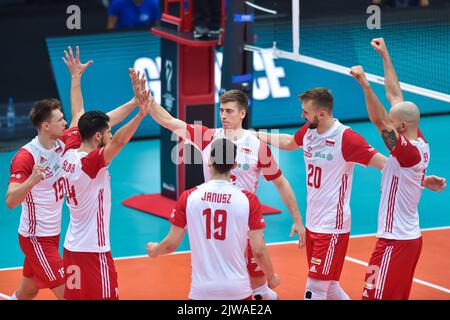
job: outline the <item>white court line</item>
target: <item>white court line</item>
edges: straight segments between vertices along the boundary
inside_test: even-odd
[[[450,289],[448,289],[444,287],[433,284],[429,282],[414,278],[413,281],[420,284],[433,288],[437,290],[445,292],[450,294]],[[367,267],[369,266],[369,264],[361,260],[347,256],[346,255],[345,260]]]
[[[0,298],[4,299],[5,300],[9,300],[10,298],[11,297],[2,293],[0,293]]]

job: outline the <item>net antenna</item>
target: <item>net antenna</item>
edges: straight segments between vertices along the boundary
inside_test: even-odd
[[[245,45],[244,50],[256,52],[263,54],[270,54],[275,58],[287,59],[306,64],[316,67],[346,75],[351,77],[350,72],[350,67],[343,66],[300,54],[300,0],[292,0],[292,51],[283,50],[277,47],[276,39],[274,39],[272,48],[263,48],[251,45]],[[430,98],[450,103],[450,95],[445,93],[425,88],[402,82],[400,82],[401,89],[407,92],[421,95]],[[274,10],[260,6],[245,0],[245,4],[253,8],[276,16],[278,12]],[[371,73],[366,73],[367,80],[374,83],[385,85],[385,78]],[[276,24],[274,29],[278,28]]]

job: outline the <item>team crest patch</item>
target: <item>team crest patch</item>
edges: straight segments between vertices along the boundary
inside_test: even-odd
[[[321,259],[313,258],[312,257],[311,262],[312,264],[319,265],[321,264]]]
[[[309,271],[312,272],[316,273],[317,271],[315,265],[313,265],[310,269]]]

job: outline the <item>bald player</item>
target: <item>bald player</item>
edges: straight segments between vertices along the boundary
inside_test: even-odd
[[[403,97],[396,74],[383,39],[373,39],[372,46],[382,55],[385,73],[387,97],[392,106],[388,114],[371,87],[361,66],[352,67],[350,72],[362,87],[365,96],[367,109],[370,120],[377,128],[381,135],[386,146],[391,154],[387,161],[382,172],[381,195],[378,217],[378,239],[367,270],[363,294],[363,299],[377,300],[386,299],[408,299],[411,288],[415,270],[422,249],[422,239],[419,224],[418,205],[424,186],[426,172],[430,159],[429,145],[419,129],[420,111],[414,103],[403,101]],[[445,188],[445,179],[441,179],[441,189]]]

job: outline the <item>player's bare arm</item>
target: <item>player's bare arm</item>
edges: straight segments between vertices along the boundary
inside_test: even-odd
[[[383,140],[389,151],[392,151],[397,143],[399,135],[391,123],[389,119],[388,114],[386,110],[374,92],[369,83],[361,66],[355,66],[351,68],[350,73],[358,82],[361,86],[363,90],[365,97],[366,102],[366,106],[369,116],[370,121],[376,126],[382,136]]]
[[[388,159],[387,158],[387,157],[380,153],[376,153],[371,159],[368,164],[368,166],[371,166],[381,170],[383,169]]]
[[[259,131],[254,133],[260,141],[262,141],[269,145],[273,146],[282,150],[290,150],[288,151],[296,150],[300,148],[295,141],[294,137],[293,135],[285,134],[278,134],[268,133],[263,131]]]
[[[280,195],[284,203],[288,209],[291,216],[293,220],[293,224],[291,229],[290,238],[296,233],[299,238],[299,247],[302,248],[305,246],[305,233],[306,231],[302,221],[302,219],[294,193],[288,180],[282,175],[276,179],[272,180],[274,184],[277,188]]]
[[[250,230],[248,233],[250,244],[254,258],[255,258],[257,263],[261,268],[266,276],[268,284],[270,288],[274,288],[279,285],[280,281],[278,275],[274,271],[271,260],[270,255],[264,241],[263,232],[260,228],[259,230]]]
[[[159,243],[151,242],[147,243],[147,252],[150,257],[155,258],[161,255],[167,254],[171,253],[177,249],[183,239],[185,233],[185,229],[177,226],[172,225],[166,237]]]
[[[377,52],[381,57],[383,62],[385,82],[386,96],[391,106],[403,101],[403,95],[396,72],[393,65],[388,49],[383,38],[376,38],[371,41],[371,45]]]
[[[446,180],[445,178],[432,175],[430,176],[426,176],[424,180],[424,187],[432,191],[439,192],[445,190],[446,186]]]
[[[129,141],[132,137],[136,131],[144,117],[148,114],[148,109],[150,105],[147,100],[151,100],[154,98],[149,96],[149,92],[145,92],[143,96],[139,102],[139,113],[135,116],[127,123],[116,132],[112,139],[110,143],[105,146],[104,153],[104,159],[106,164],[109,164],[112,160],[119,152]]]
[[[9,209],[14,208],[19,205],[24,201],[26,197],[33,187],[35,185],[45,178],[45,174],[44,173],[45,167],[41,166],[34,166],[32,173],[23,183],[13,182],[9,184],[6,196],[6,204]]]
[[[173,132],[177,135],[182,138],[186,138],[186,132],[187,124],[183,121],[179,119],[175,118],[164,108],[158,103],[153,99],[150,106],[149,111],[150,116],[161,126]],[[140,72],[133,69],[131,69],[131,73],[132,81],[138,81],[140,76]]]
[[[131,69],[129,69],[129,73],[133,89],[134,95],[129,101],[122,105],[114,109],[107,113],[110,119],[110,123],[111,127],[113,127],[123,121],[139,104],[139,98],[142,98],[147,92],[145,89],[145,79],[144,77],[137,82],[134,82],[132,78]],[[144,90],[139,90],[133,86],[137,86],[141,87],[144,83]]]
[[[71,113],[72,119],[69,127],[71,128],[77,126],[79,119],[84,112],[84,105],[81,87],[81,78],[87,67],[93,63],[92,59],[83,64],[80,60],[80,55],[79,48],[77,45],[75,55],[74,57],[72,49],[69,45],[68,52],[64,50],[65,57],[61,58],[68,68],[69,72],[71,76],[71,89],[70,93],[71,107]]]

